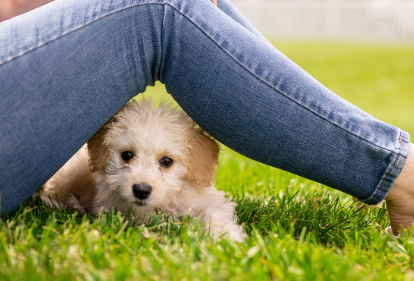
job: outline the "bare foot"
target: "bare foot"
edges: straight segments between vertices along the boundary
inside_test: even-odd
[[[397,179],[394,185],[385,199],[393,232],[397,232],[408,227],[412,227],[414,222],[414,144],[410,142],[409,155],[405,165],[401,173]]]

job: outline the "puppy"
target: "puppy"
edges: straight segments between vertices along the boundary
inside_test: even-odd
[[[161,106],[154,110],[151,101],[131,101],[108,121],[43,187],[42,199],[52,205],[73,207],[82,213],[89,209],[96,215],[103,210],[117,209],[125,214],[132,210],[137,221],[144,223],[149,213],[154,213],[157,208],[178,218],[185,216],[198,217],[204,222],[205,228],[217,237],[226,234],[233,240],[242,241],[246,236],[236,221],[235,210],[236,204],[227,200],[224,192],[218,190],[213,186],[215,170],[218,163],[219,146],[211,137],[182,112]]]

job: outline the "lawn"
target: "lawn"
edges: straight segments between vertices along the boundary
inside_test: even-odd
[[[223,147],[215,186],[227,192],[230,198],[238,203],[237,213],[249,236],[245,243],[237,243],[223,239],[213,239],[204,232],[199,222],[186,218],[182,221],[175,221],[170,217],[161,213],[153,217],[147,226],[139,225],[119,214],[108,213],[96,218],[90,215],[84,216],[66,210],[56,211],[38,202],[27,201],[20,209],[6,217],[0,219],[0,280],[342,280],[414,280],[414,242],[408,235],[394,240],[384,234],[383,230],[389,222],[384,208],[365,208],[357,204],[348,196],[319,184],[279,170],[252,161]],[[335,92],[378,118],[398,126],[414,135],[414,48],[399,46],[366,46],[309,42],[282,43],[274,45]],[[146,92],[156,100],[170,98],[160,84]]]

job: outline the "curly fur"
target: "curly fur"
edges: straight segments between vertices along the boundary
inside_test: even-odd
[[[200,217],[211,232],[216,236],[227,234],[232,239],[241,241],[246,237],[240,226],[236,224],[235,208],[236,204],[227,200],[224,192],[218,190],[213,186],[216,167],[218,163],[219,147],[215,140],[199,127],[183,112],[163,106],[153,109],[152,102],[144,100],[140,103],[131,101],[108,121],[64,167],[44,185],[43,199],[50,203],[49,194],[53,199],[57,196],[61,204],[75,208],[82,212],[88,209],[97,214],[103,209],[110,210],[114,208],[125,213],[132,209],[137,221],[142,222],[144,218],[158,208],[177,217],[187,216]],[[141,199],[134,195],[132,187],[136,184],[144,184],[150,186],[152,190],[149,198]],[[164,156],[173,160],[173,164],[167,168],[159,163]],[[122,160],[121,153],[125,151],[131,151],[134,157],[128,161]]]

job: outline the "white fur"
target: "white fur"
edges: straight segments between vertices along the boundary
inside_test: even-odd
[[[96,215],[103,209],[110,210],[114,207],[125,214],[131,209],[140,223],[158,208],[178,218],[188,215],[202,219],[206,230],[210,230],[214,236],[228,235],[232,240],[243,241],[246,236],[237,222],[235,211],[236,204],[227,200],[224,192],[217,190],[214,186],[214,174],[217,163],[219,149],[216,142],[181,111],[169,109],[163,106],[154,109],[150,101],[137,102],[132,100],[102,127],[80,151],[53,177],[44,186],[42,197],[46,202],[48,196],[56,194],[60,203],[82,211],[89,209]],[[142,183],[152,186],[151,196],[143,200],[137,198],[132,191],[132,185]],[[164,167],[159,163],[162,157],[169,157],[174,161],[171,167]],[[132,151],[135,157],[128,161],[122,160],[121,153],[125,151]],[[92,204],[84,203],[84,194],[90,198],[92,193]],[[92,172],[84,171],[88,161]],[[82,186],[74,187],[74,181]]]

